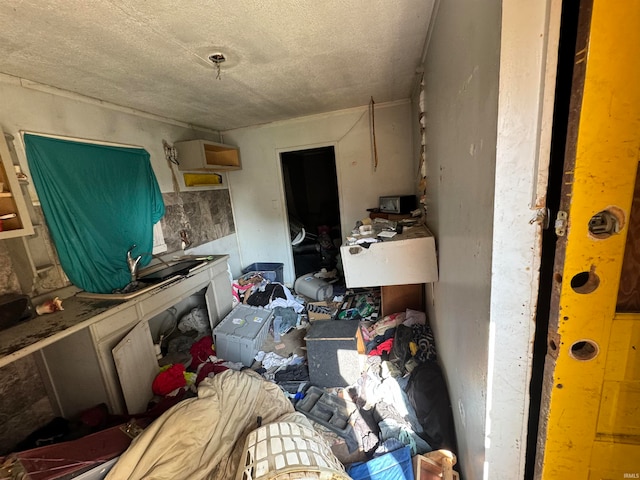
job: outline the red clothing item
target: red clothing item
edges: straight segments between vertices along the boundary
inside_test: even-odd
[[[387,340],[386,340],[379,345],[375,348],[370,351],[369,356],[380,356],[384,353],[390,353],[391,350],[393,345],[394,339],[395,338],[391,338]]]
[[[190,349],[190,353],[192,358],[192,361],[190,365],[190,370],[197,371],[198,366],[207,361],[210,355],[215,355],[215,351],[213,348],[213,340],[211,336],[206,336],[193,344]]]
[[[229,368],[221,364],[224,362],[221,360],[215,363],[209,362],[205,363],[200,369],[197,376],[195,384],[197,387],[203,379],[207,377],[212,373],[214,374],[218,374],[228,369]]]
[[[157,375],[152,384],[152,390],[154,394],[164,396],[179,388],[186,386],[186,380],[184,376],[185,370],[185,366],[179,362]]]

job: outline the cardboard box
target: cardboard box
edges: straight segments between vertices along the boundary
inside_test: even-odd
[[[307,302],[307,308],[308,318],[310,322],[321,320],[329,320],[334,318],[338,311],[342,303],[337,302],[323,301],[318,302]],[[324,313],[311,310],[315,307],[325,309],[329,309],[330,313]]]

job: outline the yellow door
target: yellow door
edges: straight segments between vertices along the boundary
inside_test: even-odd
[[[554,270],[554,280],[538,448],[536,476],[545,480],[566,479],[611,479],[640,478],[640,182],[636,182],[640,148],[640,0],[588,0],[581,3],[564,171],[561,211],[556,226],[558,237]]]

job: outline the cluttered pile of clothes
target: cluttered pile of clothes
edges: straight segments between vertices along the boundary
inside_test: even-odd
[[[388,448],[387,442],[394,443],[398,440],[410,447],[413,455],[437,449],[456,450],[452,416],[445,381],[437,361],[437,354],[433,335],[423,312],[408,310],[388,315],[376,322],[361,322],[361,330],[366,342],[367,356],[366,367],[357,383],[348,389],[350,397],[358,405],[360,414],[373,419],[366,425],[377,425],[379,444]],[[371,434],[367,433],[366,438],[370,440]]]
[[[332,430],[343,438],[350,454],[357,450],[363,453],[366,461],[406,447],[412,456],[441,449],[456,451],[456,443],[452,415],[445,381],[437,361],[437,354],[433,335],[423,312],[408,309],[384,317],[376,321],[360,321],[360,328],[366,343],[367,359],[362,373],[355,383],[344,388],[329,389],[334,397],[324,403],[342,405],[342,409],[349,412],[349,428]]]
[[[425,313],[410,309],[380,317],[380,290],[374,288],[345,291],[345,295],[317,303],[292,292],[285,286],[252,271],[233,282],[233,290],[236,303],[271,310],[276,321],[272,322],[269,348],[257,352],[251,368],[265,379],[278,385],[297,410],[307,416],[313,425],[347,447],[347,454],[337,457],[346,464],[352,457],[366,463],[387,454],[405,449],[410,457],[441,449],[456,452],[456,444],[452,415],[445,381],[439,366],[436,345]],[[365,347],[366,360],[358,380],[346,387],[318,389],[310,380],[306,354],[287,353],[277,348],[293,331],[303,330],[303,334],[296,336],[303,342],[307,327],[318,321],[356,322]],[[219,374],[224,368],[241,369],[247,366],[229,364],[215,356],[215,345],[208,343],[198,355],[204,357],[204,362],[194,371],[198,379]]]
[[[239,304],[243,304],[270,309],[274,311],[274,317],[280,316],[284,319],[280,326],[281,333],[285,333],[297,325],[299,326],[302,320],[301,314],[305,311],[304,301],[301,297],[293,295],[291,291],[284,285],[280,283],[272,281],[260,272],[249,272],[240,277],[232,283],[232,291],[234,299],[234,307]]]

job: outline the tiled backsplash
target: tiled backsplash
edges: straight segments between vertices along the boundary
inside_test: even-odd
[[[187,241],[186,248],[192,248],[235,233],[230,197],[228,189],[218,189],[193,192],[168,193],[162,194],[165,205],[165,216],[160,220],[168,253],[181,250],[183,238]],[[10,253],[4,241],[0,241],[0,295],[11,293],[25,293],[35,295],[40,295],[69,285],[68,280],[60,268],[55,251],[46,227],[42,227],[43,239],[51,253],[53,268],[42,272],[34,278],[34,292],[22,292],[14,268]],[[36,207],[36,214],[40,215],[40,209]]]
[[[230,195],[228,189],[219,189],[194,192],[168,193],[163,195],[165,206],[165,215],[161,221],[165,241],[169,252],[180,250],[182,246],[181,232],[185,231],[189,249],[235,233],[235,226],[233,218]]]

